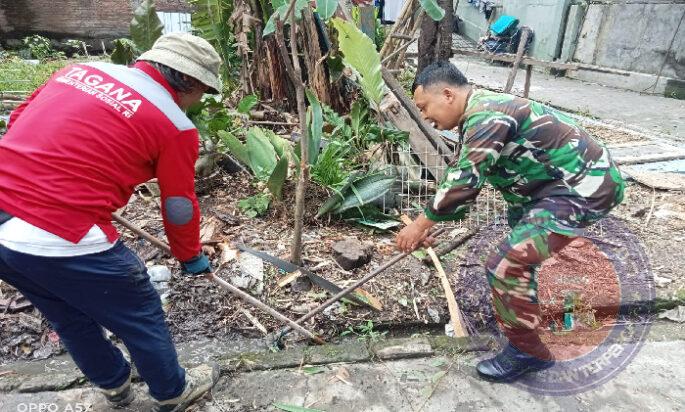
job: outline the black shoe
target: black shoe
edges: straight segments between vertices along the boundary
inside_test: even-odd
[[[111,389],[100,389],[106,399],[109,406],[114,409],[124,408],[125,407],[132,403],[135,398],[133,389],[131,385],[131,379],[129,375],[129,379],[123,384],[117,388]]]
[[[527,373],[547,369],[553,366],[555,362],[552,360],[545,360],[528,354],[519,350],[509,343],[504,350],[493,358],[482,361],[477,364],[476,369],[480,377],[495,382],[511,382]]]

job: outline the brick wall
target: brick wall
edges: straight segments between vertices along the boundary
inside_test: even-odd
[[[139,4],[139,0],[0,0],[0,39],[20,39],[29,34],[40,33],[56,39],[75,38],[98,40],[105,40],[127,36],[133,9]],[[182,0],[157,0],[157,11],[189,11],[189,6]]]

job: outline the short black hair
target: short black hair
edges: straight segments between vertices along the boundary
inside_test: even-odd
[[[193,78],[182,73],[163,64],[155,62],[150,62],[162,75],[173,89],[178,92],[185,93],[191,92],[197,85],[197,81]]]
[[[445,83],[452,86],[460,87],[469,84],[463,73],[454,65],[448,61],[443,60],[441,61],[437,61],[424,68],[416,77],[412,87],[412,91],[415,91],[418,86],[422,86],[426,88],[439,83]]]

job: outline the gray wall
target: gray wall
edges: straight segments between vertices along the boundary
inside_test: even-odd
[[[545,60],[576,61],[582,63],[657,76],[663,64],[662,78],[685,79],[685,21],[677,28],[685,10],[685,0],[497,0],[498,7],[492,20],[503,14],[512,15],[520,19],[520,25],[530,26],[536,34],[530,55]],[[463,21],[462,27],[466,36],[475,41],[486,34],[489,23],[482,14],[465,0],[460,0],[456,12]],[[673,39],[673,44],[669,53],[669,45]]]
[[[677,28],[685,12],[685,2],[681,0],[662,1],[656,0],[644,0],[640,2],[615,1],[611,2],[590,2],[573,57],[578,62],[629,71],[657,75],[663,66],[662,76],[678,79],[685,79],[685,21]],[[669,45],[673,42],[669,52]]]

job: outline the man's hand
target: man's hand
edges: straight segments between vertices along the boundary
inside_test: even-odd
[[[428,231],[435,223],[422,214],[411,224],[402,229],[396,237],[396,241],[398,249],[406,253],[413,251],[422,243],[428,245],[431,239],[428,238]]]
[[[211,273],[212,269],[208,257],[204,253],[200,253],[200,254],[193,258],[189,260],[182,263],[183,272],[191,276],[198,276],[207,273]]]

